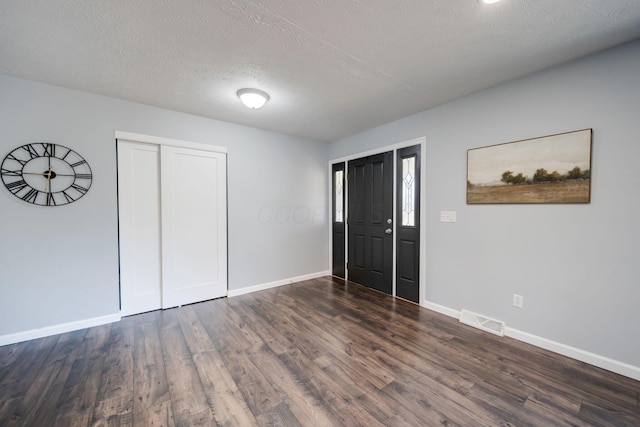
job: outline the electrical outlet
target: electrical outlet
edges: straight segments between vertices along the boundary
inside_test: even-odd
[[[513,306],[515,307],[522,308],[523,306],[523,295],[513,294]]]
[[[454,211],[441,211],[440,214],[440,222],[444,222],[455,223],[456,221],[456,212]]]

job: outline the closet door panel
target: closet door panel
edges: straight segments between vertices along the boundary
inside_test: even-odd
[[[167,308],[225,296],[227,295],[226,247],[226,156],[220,153],[168,146],[161,146],[162,222],[163,308]]]
[[[160,222],[160,151],[157,145],[118,140],[118,188],[119,210],[120,258],[121,313],[126,316],[161,308],[161,263]]]

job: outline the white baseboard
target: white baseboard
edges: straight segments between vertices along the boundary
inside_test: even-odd
[[[114,314],[72,322],[36,329],[0,336],[0,346],[16,343],[72,331],[115,322],[121,320],[121,313],[119,312]],[[302,281],[330,275],[329,270],[290,278],[235,290],[228,290],[228,297],[238,296],[244,294],[276,287]]]
[[[460,316],[461,311],[456,310],[434,303],[425,300],[422,306],[433,311],[458,319]]]
[[[636,380],[640,380],[640,367],[635,366],[573,347],[506,326],[504,331],[505,335],[512,338],[553,352],[565,356],[587,363]],[[422,306],[433,311],[455,318],[459,318],[460,311],[424,300]]]
[[[262,284],[257,285],[228,291],[228,297],[233,297],[245,294],[259,291],[281,286],[307,280],[309,280],[320,277],[327,276],[331,274],[329,271],[324,271],[320,272],[314,273],[295,277]]]
[[[640,367],[635,366],[573,347],[541,337],[509,327],[505,327],[505,335],[520,341],[578,360],[619,374],[640,381]]]
[[[103,316],[55,325],[47,327],[36,329],[0,336],[0,346],[11,344],[15,343],[44,337],[68,332],[115,322],[121,320],[121,315],[119,312],[109,315]]]

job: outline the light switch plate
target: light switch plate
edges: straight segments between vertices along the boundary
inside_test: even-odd
[[[440,222],[456,223],[456,212],[454,211],[441,211],[440,214]]]
[[[513,294],[513,306],[519,308],[523,308],[523,295]]]

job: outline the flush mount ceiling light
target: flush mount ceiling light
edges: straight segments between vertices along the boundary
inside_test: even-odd
[[[237,95],[243,104],[247,107],[253,109],[259,109],[266,103],[269,98],[268,94],[262,90],[250,88],[245,88],[237,91]]]
[[[480,4],[487,5],[498,3],[501,0],[478,0]]]

